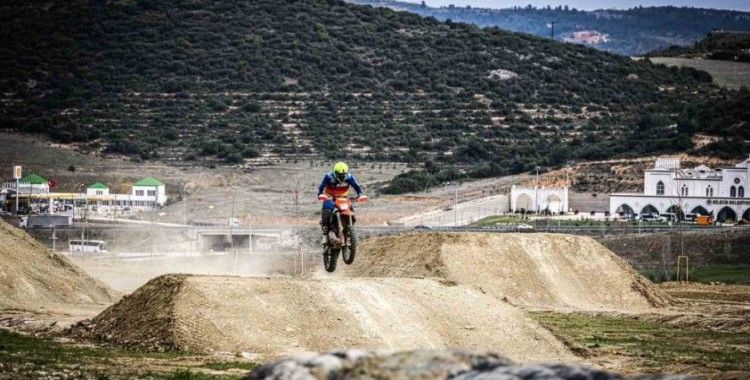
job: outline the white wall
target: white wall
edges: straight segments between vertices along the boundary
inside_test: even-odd
[[[529,197],[531,200],[531,208],[526,211],[538,211],[542,212],[548,208],[551,213],[569,212],[569,204],[568,191],[567,187],[559,188],[544,188],[512,186],[510,195],[511,211],[515,212],[523,208],[519,203],[519,197]]]
[[[153,186],[133,186],[132,191],[132,200],[136,200],[155,201],[159,205],[164,205],[167,199],[164,185],[155,187]],[[148,193],[150,191],[155,191],[155,196],[149,196]],[[136,195],[138,191],[143,191],[143,196],[138,196]]]
[[[103,195],[109,195],[109,189],[97,189],[87,188],[87,192],[86,194],[90,196]],[[97,194],[97,191],[101,191],[103,193],[101,194]]]

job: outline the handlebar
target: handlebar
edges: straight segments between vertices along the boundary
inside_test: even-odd
[[[327,200],[330,200],[338,198],[348,198],[350,201],[360,203],[365,203],[369,201],[369,197],[363,195],[356,197],[340,197],[342,196],[336,197],[337,196],[331,197],[327,195],[323,194],[318,197],[319,201],[323,202]]]

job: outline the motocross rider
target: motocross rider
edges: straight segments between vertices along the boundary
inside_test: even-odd
[[[328,234],[328,222],[335,207],[335,203],[333,199],[336,197],[346,197],[349,193],[349,186],[353,187],[357,194],[359,202],[365,202],[369,199],[364,193],[363,189],[354,176],[349,174],[347,165],[343,162],[339,162],[334,165],[333,171],[326,174],[323,179],[319,187],[318,195],[318,199],[323,202],[321,217],[321,224],[323,235],[323,242],[325,242]]]

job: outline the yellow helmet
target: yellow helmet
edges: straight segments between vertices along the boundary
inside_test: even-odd
[[[335,175],[338,179],[343,181],[345,179],[348,172],[348,166],[343,162],[337,162],[334,166],[334,170],[333,170]]]

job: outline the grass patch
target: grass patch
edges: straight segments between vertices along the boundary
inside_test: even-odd
[[[717,282],[731,284],[737,284],[750,285],[750,265],[732,264],[714,264],[700,267],[694,270],[690,273],[691,281],[694,281],[704,283]]]
[[[500,224],[515,224],[520,223],[525,220],[518,216],[514,215],[493,215],[481,219],[471,224],[471,226],[478,227],[485,227],[492,226]]]
[[[731,284],[750,285],[750,265],[742,264],[709,264],[690,270],[689,278],[690,282],[707,283],[717,282],[720,283]],[[667,272],[656,269],[641,270],[641,274],[645,277],[656,283],[671,281],[676,281],[676,273],[674,269],[668,269]]]
[[[0,329],[0,362],[3,366],[0,370],[0,379],[4,373],[22,377],[45,377],[39,373],[58,374],[67,373],[68,377],[101,378],[117,377],[126,378],[141,377],[165,379],[234,379],[240,377],[235,375],[213,374],[206,373],[205,369],[220,371],[232,369],[251,370],[258,367],[257,363],[239,362],[205,362],[205,356],[184,352],[150,353],[137,351],[85,346],[53,342],[47,339],[24,335],[6,330]],[[148,367],[148,363],[158,362],[157,370]],[[191,367],[188,363],[195,358],[195,364]]]
[[[479,220],[471,224],[472,227],[489,227],[499,225],[515,225],[521,223],[529,224],[538,229],[548,227],[606,227],[610,226],[617,227],[630,227],[634,228],[649,226],[668,226],[667,223],[624,221],[619,221],[592,219],[587,218],[581,219],[542,218],[537,218],[523,217],[519,215],[492,215]]]
[[[565,314],[549,312],[532,312],[531,316],[564,340],[575,346],[581,347],[588,353],[594,356],[614,355],[624,357],[634,364],[633,372],[655,373],[660,372],[679,372],[690,371],[692,375],[708,375],[730,370],[743,371],[750,371],[750,332],[730,332],[699,330],[665,325],[653,322],[624,317],[578,314],[577,313]]]
[[[216,370],[221,370],[238,369],[250,371],[257,369],[260,365],[257,363],[250,362],[232,361],[228,361],[224,362],[209,362],[202,365],[199,367]]]

